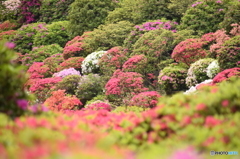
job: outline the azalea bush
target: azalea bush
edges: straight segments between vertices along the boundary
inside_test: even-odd
[[[109,0],[98,1],[92,0],[75,0],[70,6],[67,18],[68,18],[70,22],[67,28],[69,33],[71,37],[80,36],[86,31],[90,31],[97,27],[104,22],[105,19],[108,14],[108,12],[114,9],[117,4],[115,1]],[[91,52],[96,51],[95,49]]]
[[[136,72],[142,74],[140,73],[145,73],[145,68],[147,64],[147,57],[143,54],[139,55],[135,55],[131,57],[123,64],[122,69],[125,72]]]
[[[178,44],[174,49],[171,55],[171,56],[174,60],[178,62],[182,62],[190,66],[191,63],[193,63],[198,60],[207,56],[207,52],[203,47],[205,44],[202,40],[198,39],[186,39]]]
[[[81,76],[80,72],[76,70],[73,68],[68,68],[70,69],[65,69],[59,72],[53,74],[53,77],[59,77],[63,78],[70,75],[77,75]]]
[[[0,32],[4,31],[13,30],[17,27],[17,24],[8,20],[3,22],[0,24]]]
[[[231,1],[229,0],[218,0],[220,1],[214,0],[205,0],[203,1],[197,1],[192,4],[188,9],[182,18],[179,27],[180,30],[185,29],[189,29],[194,30],[196,34],[200,35],[211,32],[214,32],[219,29],[219,24],[222,22],[227,11]]]
[[[188,69],[186,81],[187,86],[190,87],[202,82],[210,78],[208,77],[207,73],[207,69],[210,64],[215,60],[210,58],[204,58],[206,59],[201,59],[197,61],[192,64],[191,65],[189,69]]]
[[[111,111],[112,107],[111,109],[111,105],[108,104],[110,103],[106,103],[101,101],[96,101],[96,102],[86,105],[84,109],[84,110],[88,111],[86,110],[95,110],[93,111],[104,110]]]
[[[0,32],[0,40],[5,40],[9,41],[14,37],[17,32],[16,30],[10,30],[6,31]]]
[[[56,85],[55,90],[66,90],[64,91],[68,94],[74,95],[76,90],[77,90],[78,84],[81,78],[81,76],[77,74],[72,74],[74,75],[69,75],[63,78],[62,81],[58,82]]]
[[[25,74],[23,66],[21,66],[11,61],[17,56],[13,50],[15,44],[9,42],[1,41],[0,44],[0,84],[1,82],[0,89],[0,103],[1,107],[0,108],[0,112],[4,113],[12,117],[15,117],[23,114],[26,109],[27,109],[29,96],[26,91],[23,87],[25,82],[26,82],[27,78],[26,74]]]
[[[73,0],[43,0],[39,11],[40,13],[39,21],[49,23],[58,21],[62,21],[67,20],[67,16],[69,11],[69,5],[73,3],[75,1]]]
[[[4,0],[4,1],[2,0],[0,6],[0,10],[1,8],[0,13],[1,13],[0,17],[0,21],[9,20],[17,20],[17,15],[19,12],[19,7],[21,3],[21,1],[19,0]]]
[[[161,96],[158,92],[154,91],[151,91],[147,92],[143,92],[136,95],[132,97],[132,98],[129,103],[129,105],[134,106],[136,106],[146,108],[152,108],[156,107],[156,106],[158,102],[158,100]]]
[[[118,46],[122,46],[125,39],[131,31],[133,27],[133,24],[129,22],[125,21],[122,21],[115,24],[101,25],[98,28],[91,32],[87,34],[88,36],[84,38],[83,43],[83,48],[88,54],[93,52],[103,50],[107,50],[113,47]]]
[[[105,93],[108,97],[110,101],[114,101],[117,102],[122,101],[125,103],[131,98],[136,94],[147,90],[148,89],[144,87],[143,83],[143,79],[141,74],[134,72],[123,72],[119,69],[115,71],[113,75],[107,83],[106,82],[105,88],[106,92]]]
[[[172,64],[160,71],[158,78],[158,82],[163,88],[167,95],[170,95],[177,91],[182,91],[186,89],[185,78],[186,80],[187,74],[187,69],[181,66]]]
[[[43,61],[45,66],[49,68],[49,72],[52,74],[57,72],[60,71],[62,70],[59,70],[59,64],[60,66],[62,62],[63,64],[64,58],[63,60],[62,54],[58,54],[60,53],[56,54],[55,54],[47,58]]]
[[[99,65],[98,67],[99,59],[108,51],[96,51],[98,52],[94,52],[88,55],[83,61],[81,66],[82,70],[82,73],[85,74],[94,73],[98,73],[99,71]]]
[[[90,100],[94,97],[103,92],[103,85],[101,77],[97,74],[91,74],[87,75],[83,75],[79,81],[78,84],[77,88],[75,92],[76,96],[80,99],[83,104],[87,103],[85,102],[89,100]]]
[[[216,75],[213,79],[213,84],[219,83],[223,81],[229,80],[231,77],[235,76],[239,77],[240,75],[240,68],[236,67],[237,68],[233,68],[227,69],[223,71],[222,71]]]
[[[83,60],[84,62],[84,58],[82,57],[72,57],[68,59],[63,61],[64,62],[60,63],[61,64],[57,67],[58,71],[60,71],[64,69],[73,68],[81,72],[82,68],[81,70],[82,66],[81,67]]]
[[[56,91],[53,91],[51,96],[45,100],[44,105],[48,108],[53,111],[57,111],[71,110],[75,110],[79,109],[79,108],[82,104],[80,100],[74,96],[67,95],[65,92],[65,90],[60,90]]]
[[[234,37],[224,42],[223,46],[219,52],[218,57],[218,59],[219,65],[222,70],[231,68],[236,67],[238,67],[240,64],[240,35],[236,36],[234,36]]]
[[[207,71],[207,76],[212,79],[212,78],[216,76],[218,72],[219,73],[220,72],[220,68],[218,63],[217,60],[212,61],[208,66],[207,69],[206,73]]]
[[[27,71],[27,72],[29,75],[29,79],[34,79],[43,78],[50,77],[51,75],[50,71],[49,73],[49,69],[46,65],[45,66],[43,62],[34,62],[29,68]]]
[[[22,58],[22,62],[25,66],[26,64],[30,65],[34,62],[42,62],[47,58],[55,54],[60,53],[61,53],[63,49],[57,44],[54,44],[50,45],[42,46],[38,47],[34,47],[29,53],[25,54],[23,60]]]
[[[16,45],[15,49],[17,52],[21,52],[23,54],[29,53],[32,49],[33,47],[33,43],[35,35],[41,30],[47,29],[45,27],[46,24],[44,23],[33,23],[31,24],[23,25],[18,29],[16,34],[11,41],[15,43]]]
[[[54,22],[48,25],[42,30],[38,32],[37,33],[34,38],[33,46],[49,45],[54,44],[58,44],[62,47],[64,47],[66,42],[69,40],[69,36],[66,30],[66,26],[68,23],[68,21],[57,21],[59,22]]]

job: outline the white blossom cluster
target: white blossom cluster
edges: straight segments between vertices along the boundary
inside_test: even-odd
[[[53,77],[62,77],[63,78],[70,75],[77,75],[81,76],[80,72],[76,70],[73,68],[68,68],[70,69],[65,69],[57,73],[55,73],[54,72]]]
[[[220,68],[217,60],[215,60],[210,64],[209,65],[207,68],[207,76],[212,79],[214,77],[220,72]]]
[[[99,68],[98,63],[99,59],[103,56],[103,54],[107,52],[108,51],[96,51],[98,52],[94,52],[90,54],[86,57],[82,63],[81,68],[82,68],[82,72],[83,74],[96,73],[93,71],[95,71]]]
[[[17,10],[21,2],[19,1],[21,0],[7,0],[3,2],[3,4],[6,8],[7,9],[11,11],[13,11]]]

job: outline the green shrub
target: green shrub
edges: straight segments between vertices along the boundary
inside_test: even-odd
[[[28,53],[32,50],[34,38],[37,33],[41,30],[44,30],[46,24],[44,23],[33,23],[31,24],[23,25],[22,27],[18,29],[16,34],[11,41],[15,43],[16,45],[15,49],[17,53],[18,52],[19,52],[23,54]]]
[[[145,22],[148,20],[154,20],[164,18],[171,20],[173,20],[176,16],[173,15],[167,7],[170,2],[169,0],[160,0],[162,1],[156,0],[134,0],[136,1],[128,0],[124,0],[119,3],[120,7],[117,8],[109,13],[106,19],[106,24],[115,23],[121,21],[129,21],[135,23],[133,24],[137,24]]]
[[[0,112],[6,113],[8,115],[12,117],[18,116],[23,114],[26,109],[27,109],[28,103],[27,99],[29,99],[29,97],[23,87],[27,79],[26,73],[24,71],[23,67],[16,64],[12,62],[16,56],[15,52],[11,49],[14,47],[14,44],[9,42],[1,41],[0,44],[0,97]]]
[[[178,91],[182,91],[186,89],[187,88],[185,82],[185,80],[187,76],[187,69],[180,66],[178,65],[172,64],[160,71],[158,78],[158,82],[163,86],[163,88],[167,95],[170,95]]]
[[[198,1],[193,4],[188,9],[182,18],[179,27],[177,28],[181,30],[184,29],[189,29],[194,30],[196,34],[201,35],[205,33],[214,32],[219,29],[219,23],[223,21],[224,17],[231,0],[224,0],[220,1],[212,0],[204,0],[202,1]]]
[[[223,44],[223,48],[221,48],[219,53],[218,54],[218,59],[219,65],[222,70],[235,67],[239,67],[240,63],[240,35],[238,35],[224,42],[226,43]]]
[[[69,9],[69,5],[75,1],[73,0],[43,0],[40,9],[40,16],[39,21],[48,23],[52,22],[61,21],[67,20],[67,17]]]
[[[115,24],[101,25],[98,28],[91,32],[86,35],[89,35],[82,40],[83,44],[82,46],[84,50],[88,54],[93,52],[103,50],[107,50],[113,47],[118,46],[122,46],[125,39],[133,28],[133,24],[129,22],[125,21],[122,21]]]
[[[201,59],[193,63],[188,70],[186,81],[187,86],[190,88],[191,86],[195,86],[195,85],[200,83],[210,78],[207,75],[207,69],[210,64],[215,60],[210,58],[204,58],[206,59]]]
[[[67,25],[67,29],[71,37],[80,36],[86,31],[90,31],[98,27],[101,23],[102,25],[109,11],[113,10],[116,6],[116,2],[109,0],[95,1],[97,0],[75,0],[70,6],[68,17],[68,18],[70,22],[68,26]]]
[[[37,33],[34,38],[34,42],[33,44],[34,46],[49,45],[54,44],[58,44],[62,47],[64,47],[66,43],[69,39],[69,38],[68,34],[66,30],[66,26],[68,23],[68,21],[59,21],[57,22],[53,22],[52,24],[46,25],[46,27],[42,30],[38,32]]]
[[[59,68],[59,64],[60,66],[61,64],[64,60],[62,56],[62,54],[55,54],[47,58],[43,61],[45,66],[48,66],[46,67],[50,69],[47,71],[51,72],[52,75],[54,73],[60,71],[58,68]]]
[[[142,112],[149,110],[149,108],[140,107],[136,106],[119,106],[117,107],[111,112],[116,113],[124,113],[122,112],[126,113],[133,112],[135,113],[139,113],[140,114]]]
[[[62,79],[63,80],[58,83],[57,84],[55,88],[55,90],[60,90],[58,89],[64,90],[66,90],[64,91],[68,94],[74,95],[76,90],[77,90],[78,84],[79,80],[80,82],[81,76],[77,75],[70,75],[65,77]]]
[[[78,86],[75,92],[76,96],[80,99],[83,104],[87,103],[85,102],[89,100],[90,100],[94,97],[103,92],[102,80],[100,76],[96,74],[88,74],[90,75],[86,75],[82,76],[78,84]]]
[[[23,60],[22,58],[22,63],[26,65],[26,64],[30,65],[34,62],[42,62],[47,58],[53,55],[58,53],[62,53],[63,49],[64,48],[62,48],[57,44],[54,44],[50,45],[42,46],[38,47],[34,47],[32,51],[31,51],[27,54],[25,54]]]

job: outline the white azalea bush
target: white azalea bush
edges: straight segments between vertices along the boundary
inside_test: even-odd
[[[188,70],[186,81],[187,86],[190,88],[191,86],[195,86],[195,85],[204,81],[210,78],[207,75],[207,68],[209,65],[210,64],[215,60],[211,58],[204,58],[206,59],[201,59],[193,63]]]
[[[108,51],[96,51],[98,52],[94,52],[90,54],[86,57],[82,63],[81,67],[82,69],[82,73],[85,74],[93,73],[97,73],[99,69],[99,65],[98,64],[99,60],[103,55],[103,54],[107,52]]]
[[[219,64],[217,60],[214,60],[212,63],[211,62],[207,68],[207,76],[212,79],[213,78],[220,72],[220,68]]]

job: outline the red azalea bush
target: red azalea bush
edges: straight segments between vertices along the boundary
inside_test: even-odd
[[[57,69],[59,71],[60,71],[64,69],[73,68],[77,70],[81,71],[82,60],[83,62],[84,58],[82,57],[72,57],[66,60],[61,63],[60,64]]]
[[[143,54],[139,55],[135,55],[131,57],[123,64],[122,69],[125,72],[132,72],[143,73],[145,72],[145,68],[147,64],[147,57]]]
[[[65,60],[71,57],[76,56],[80,56],[78,55],[84,56],[80,54],[83,52],[82,44],[83,44],[82,40],[84,39],[84,36],[76,36],[76,37],[66,43],[66,44],[63,51],[63,57]]]
[[[101,73],[108,76],[112,76],[113,72],[118,69],[121,69],[123,64],[127,59],[127,57],[126,55],[128,50],[124,48],[119,46],[120,47],[114,47],[110,49],[103,55],[99,61],[99,65]]]
[[[0,24],[0,32],[5,31],[12,30],[16,27],[18,26],[16,24],[9,21],[4,21],[4,22]]]
[[[75,110],[79,108],[82,104],[80,100],[75,96],[74,95],[72,96],[66,94],[65,91],[66,90],[57,90],[52,92],[52,96],[48,97],[44,103],[44,105],[48,108],[53,111],[57,111],[71,110]]]
[[[52,74],[49,74],[49,69],[46,65],[45,66],[43,62],[34,62],[29,68],[27,71],[27,72],[30,76],[29,79],[33,79],[44,78],[48,77]]]
[[[6,39],[9,40],[9,38],[14,36],[15,34],[16,36],[17,31],[15,30],[7,30],[9,31],[0,32],[0,40]]]
[[[227,69],[217,74],[213,79],[213,84],[219,83],[223,81],[228,80],[230,77],[237,76],[239,77],[240,75],[240,68],[230,68],[232,69]]]
[[[82,110],[93,110],[97,111],[100,110],[104,110],[111,111],[112,108],[111,108],[110,104],[100,101],[97,101],[95,102],[85,106],[86,107]]]
[[[144,87],[143,83],[143,79],[141,74],[134,72],[122,72],[120,69],[116,70],[110,80],[106,83],[105,88],[106,90],[105,94],[111,98],[115,99],[116,98],[121,100],[125,99],[123,98],[129,99],[134,95],[136,94],[147,90],[148,89]]]
[[[206,44],[200,39],[188,39],[179,43],[174,49],[172,53],[171,57],[178,62],[182,62],[190,66],[190,64],[202,58],[205,58],[207,55],[207,51],[203,49],[203,46]]]
[[[136,95],[132,97],[131,101],[130,99],[129,105],[134,106],[142,107],[147,108],[151,108],[156,107],[156,106],[158,102],[158,98],[162,96],[157,92],[155,91],[150,91],[148,92],[143,92]]]
[[[34,94],[37,98],[37,101],[40,102],[44,102],[48,97],[50,95],[51,89],[54,89],[55,85],[63,79],[60,77],[54,77],[52,78],[45,78],[41,79],[41,78],[31,80],[29,84],[30,88],[29,86],[29,91]]]

